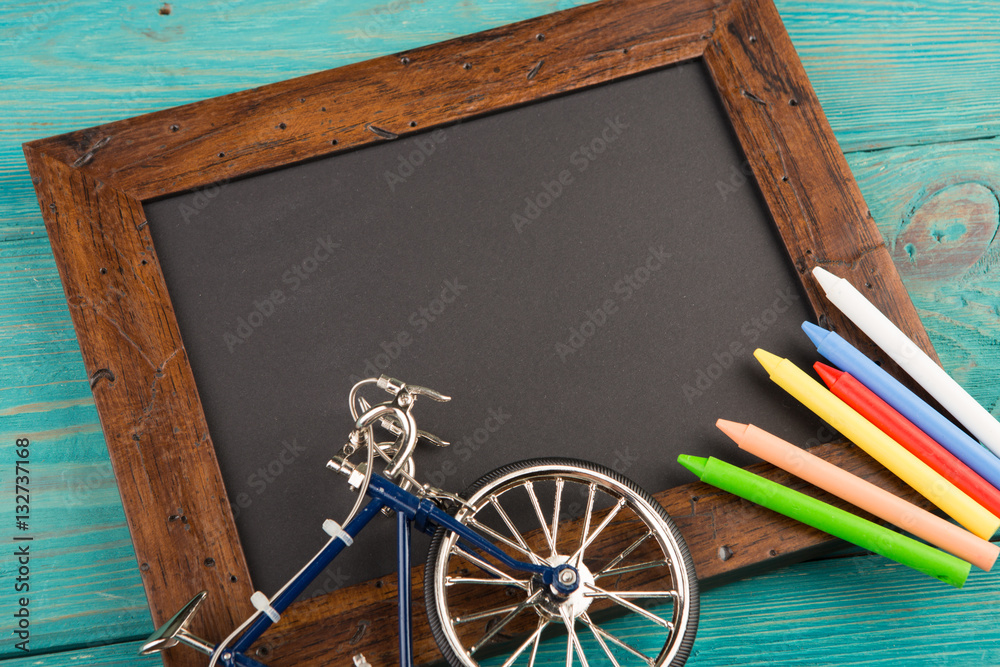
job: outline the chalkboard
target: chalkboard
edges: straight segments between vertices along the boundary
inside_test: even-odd
[[[251,573],[260,589],[272,594],[324,543],[323,519],[343,520],[353,501],[343,479],[323,467],[352,427],[345,397],[354,381],[384,373],[455,396],[449,405],[421,403],[414,413],[422,427],[453,442],[452,447],[416,453],[419,478],[459,492],[487,471],[506,463],[538,455],[573,456],[606,464],[655,492],[692,481],[675,459],[680,452],[713,455],[746,465],[753,460],[713,427],[718,417],[762,424],[796,443],[815,441],[823,425],[770,384],[751,353],[756,346],[808,361],[816,356],[799,326],[812,312],[702,65],[696,61],[392,142],[162,200],[147,207],[147,217],[193,368]],[[331,585],[362,582],[395,571],[394,520],[373,525],[330,569]],[[422,562],[426,546],[418,540],[413,558]]]
[[[225,637],[252,612],[251,593],[272,590],[321,542],[320,520],[342,517],[351,498],[322,463],[339,448],[349,427],[345,401],[353,377],[383,372],[454,395],[451,405],[418,404],[420,425],[456,443],[450,449],[417,451],[418,474],[456,490],[498,462],[562,452],[600,461],[648,486],[680,526],[702,582],[786,563],[838,545],[829,536],[690,480],[671,460],[677,451],[721,452],[727,460],[748,463],[711,425],[717,417],[754,422],[804,445],[834,437],[767,381],[748,354],[757,345],[805,364],[814,359],[797,326],[812,316],[877,358],[877,350],[825,300],[808,271],[834,265],[927,351],[934,353],[771,0],[625,0],[594,3],[495,30],[35,142],[24,147],[116,475],[153,621],[159,626],[201,589],[209,593],[190,630],[213,641]],[[286,611],[253,650],[270,664],[325,665],[331,656],[363,652],[374,665],[395,663],[395,578],[366,576],[389,569],[387,544],[366,532],[343,561]],[[813,447],[813,453],[910,499],[914,496],[869,458],[836,440]],[[426,618],[417,608],[413,628],[416,663],[437,659]],[[750,468],[785,485],[806,486],[767,464]],[[193,655],[165,653],[165,665],[192,665]]]

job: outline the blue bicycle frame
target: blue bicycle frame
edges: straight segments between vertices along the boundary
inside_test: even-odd
[[[410,552],[411,523],[424,533],[433,534],[439,526],[456,533],[464,544],[484,552],[510,568],[541,576],[543,582],[559,594],[567,595],[577,588],[577,584],[565,585],[560,582],[559,573],[573,567],[567,564],[552,566],[524,562],[515,559],[441,509],[432,501],[418,497],[381,476],[372,474],[366,493],[372,498],[352,521],[342,528],[352,541],[385,506],[397,514],[398,611],[400,667],[412,667]],[[305,589],[342,551],[347,544],[343,538],[331,540],[271,602],[272,607],[280,615]],[[231,648],[226,648],[219,657],[219,662],[227,667],[267,667],[243,653],[274,623],[268,615],[262,613],[237,639]]]

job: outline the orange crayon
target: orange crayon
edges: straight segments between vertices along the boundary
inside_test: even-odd
[[[746,425],[719,419],[716,425],[743,449],[852,504],[986,571],[990,570],[1000,553],[1000,547],[914,505],[796,446],[753,425]]]

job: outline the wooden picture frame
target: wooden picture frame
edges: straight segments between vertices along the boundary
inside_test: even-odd
[[[822,297],[809,272],[814,265],[835,266],[932,355],[933,351],[771,0],[609,0],[390,56],[26,144],[24,149],[66,294],[121,493],[154,623],[160,625],[200,589],[210,593],[192,631],[216,642],[253,611],[249,601],[253,589],[187,355],[144,214],[143,202],[380,142],[685,61],[703,60],[818,319],[878,355]],[[657,494],[687,538],[702,581],[781,562],[833,544],[829,537],[697,483]],[[374,665],[396,662],[395,623],[395,581],[391,576],[294,604],[255,648],[268,665],[320,665],[362,651]],[[903,495],[913,496],[868,458],[834,442],[811,451]],[[414,635],[418,663],[439,658],[422,614],[418,613]],[[201,657],[180,648],[165,655],[165,665],[197,665]],[[780,472],[761,464],[754,469],[783,482],[795,484]],[[421,586],[423,568],[414,568],[414,585]]]

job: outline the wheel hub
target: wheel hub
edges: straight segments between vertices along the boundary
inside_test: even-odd
[[[565,585],[571,585],[575,579],[579,586],[569,595],[560,595],[549,587],[539,582],[533,582],[529,595],[534,593],[540,588],[544,588],[542,595],[542,601],[535,607],[539,614],[551,618],[560,618],[564,610],[570,618],[576,618],[588,610],[593,598],[586,595],[595,580],[592,574],[585,564],[581,563],[574,569],[564,569],[559,574],[560,581]],[[552,566],[562,565],[569,562],[570,556],[556,555],[546,560],[548,564]]]

